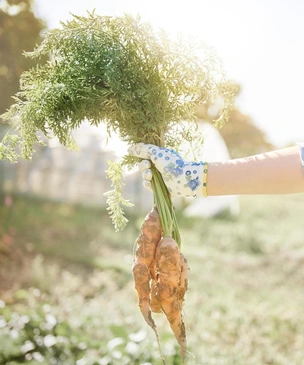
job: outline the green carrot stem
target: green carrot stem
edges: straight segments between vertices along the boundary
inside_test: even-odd
[[[178,225],[177,220],[177,219],[173,205],[174,204],[170,204],[172,205],[172,209],[173,225],[173,236],[174,240],[178,243],[179,247],[181,246],[181,239]]]
[[[153,175],[152,182],[152,186],[154,194],[154,200],[159,212],[162,227],[164,236],[171,236],[175,239],[179,246],[181,243],[180,236],[175,213],[170,194],[163,180],[161,173],[152,165]]]
[[[152,164],[152,171],[153,175],[152,182],[152,187],[154,195],[154,202],[158,209],[161,223],[164,235],[172,237],[177,242],[180,247],[181,241],[179,230],[175,213],[170,194],[165,184],[161,174],[156,167]],[[163,147],[164,145],[164,131],[162,128],[159,133],[159,138],[152,140],[152,144]]]

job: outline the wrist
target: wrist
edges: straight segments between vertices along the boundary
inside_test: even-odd
[[[207,181],[208,167],[208,163],[206,162],[204,163],[203,174],[203,181],[202,186],[203,196],[206,197],[208,196],[207,191]]]

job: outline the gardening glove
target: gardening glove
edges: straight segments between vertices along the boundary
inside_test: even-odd
[[[143,159],[139,165],[139,167],[142,172],[143,184],[148,190],[152,190],[151,183],[152,178],[151,161],[160,172],[167,187],[172,197],[179,196],[207,196],[206,191],[206,185],[207,163],[201,162],[186,161],[175,151],[171,149],[155,146],[155,145],[139,143],[129,148],[128,152],[132,155]]]

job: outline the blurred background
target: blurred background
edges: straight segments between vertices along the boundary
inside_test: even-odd
[[[120,159],[128,147],[115,136],[108,138],[105,127],[93,128],[85,123],[73,134],[80,148],[78,152],[67,151],[55,140],[47,141],[47,146],[37,146],[32,161],[21,160],[15,165],[0,160],[0,364],[75,364],[79,365],[140,364],[161,364],[154,337],[139,313],[131,272],[134,244],[144,217],[152,205],[152,195],[142,188],[141,178],[135,170],[125,174],[125,195],[136,207],[125,210],[130,223],[123,232],[115,232],[106,209],[106,198],[103,194],[112,187],[105,176],[108,160]],[[210,161],[241,157],[291,145],[303,139],[302,86],[304,82],[304,22],[304,3],[296,0],[289,1],[259,0],[252,1],[228,0],[174,2],[156,0],[152,2],[135,0],[97,1],[0,0],[0,115],[13,103],[12,96],[19,90],[19,78],[22,72],[36,65],[33,60],[23,57],[23,51],[31,51],[43,38],[44,32],[71,18],[71,14],[84,15],[93,9],[100,15],[140,14],[142,18],[174,35],[180,32],[198,36],[215,49],[222,59],[227,75],[240,89],[235,108],[224,128],[216,130],[210,125],[210,110],[198,110],[201,131],[205,138],[202,159]],[[176,201],[184,250],[191,270],[189,288],[184,309],[189,341],[189,365],[304,364],[303,282],[304,230],[301,217],[304,197],[300,194],[289,196],[226,197]],[[161,316],[156,315],[163,350],[168,364],[180,364],[179,352],[172,334]],[[9,126],[0,121],[0,138],[4,136]]]

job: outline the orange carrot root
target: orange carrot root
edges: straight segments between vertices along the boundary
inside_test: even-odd
[[[151,316],[150,303],[150,267],[155,258],[156,248],[160,240],[162,231],[158,211],[155,205],[154,205],[151,211],[146,216],[141,228],[141,233],[137,240],[137,244],[134,263],[132,270],[135,284],[135,288],[138,294],[139,306],[145,320],[152,328],[156,328]]]
[[[156,248],[160,240],[162,232],[160,220],[156,206],[153,206],[152,210],[146,216],[141,228],[141,233],[137,240],[137,244],[134,263],[133,264],[132,271],[135,284],[135,288],[138,294],[138,305],[145,320],[155,333],[162,362],[166,364],[162,354],[157,328],[153,319],[150,307],[150,282],[151,278],[150,271],[150,267],[155,258]]]
[[[179,292],[179,286],[181,275],[181,257],[178,245],[174,239],[170,237],[163,237],[159,243],[156,250],[157,284],[157,297],[162,309],[168,320],[171,328],[180,346],[182,361],[184,364],[187,349],[186,338],[186,332],[181,309]]]
[[[134,264],[132,270],[135,284],[135,288],[138,294],[138,304],[142,314],[146,322],[154,329],[156,327],[151,315],[150,304],[150,277],[149,268],[144,264],[138,262]]]
[[[156,248],[161,238],[162,234],[162,230],[160,221],[158,211],[155,204],[152,209],[145,218],[141,227],[141,233],[137,240],[137,246],[135,256],[136,260],[146,264],[147,267],[150,267],[155,256]]]

